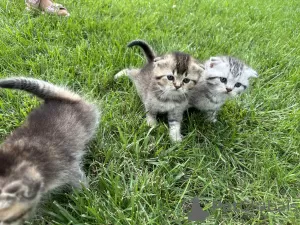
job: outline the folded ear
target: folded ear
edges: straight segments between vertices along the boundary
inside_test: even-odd
[[[205,66],[204,65],[199,63],[194,62],[191,64],[191,68],[193,71],[202,72],[205,70]]]
[[[22,194],[24,198],[31,199],[35,198],[39,191],[40,192],[42,190],[43,186],[43,182],[42,178],[40,174],[36,169],[35,167],[31,166],[30,166],[26,168],[22,181],[23,187],[23,192]]]
[[[245,69],[244,73],[248,78],[252,77],[257,78],[258,77],[258,73],[256,71],[249,67],[245,67]]]
[[[7,184],[3,189],[2,191],[3,195],[17,196],[19,192],[21,192],[23,189],[23,185],[21,180],[15,180],[17,181],[12,181],[12,182]]]
[[[23,188],[22,181],[20,180],[15,180],[17,181],[13,181],[5,185],[2,189],[0,195],[0,212],[1,210],[1,209],[5,209],[11,207],[17,200]]]
[[[223,64],[224,62],[221,57],[211,57],[210,59],[205,62],[205,70],[213,69],[218,66]]]
[[[32,199],[36,197],[38,193],[43,187],[43,183],[41,175],[37,172],[36,168],[31,166],[25,165],[20,165],[20,167],[14,172],[18,173],[16,174],[16,178],[10,182],[9,182],[3,187],[1,195],[5,196],[9,196],[11,198],[15,197],[19,198]]]
[[[3,190],[1,195],[4,196],[8,196],[12,199],[13,198],[21,198],[30,200],[35,198],[40,190],[41,190],[42,184],[42,182],[38,180],[24,180],[28,178],[24,178],[23,181],[14,181],[5,186]]]
[[[160,67],[164,67],[168,64],[168,60],[162,57],[156,57],[154,60],[154,64],[155,68],[156,66]]]
[[[227,71],[229,68],[229,64],[220,57],[211,57],[210,59],[205,62],[205,70],[209,72],[210,73],[222,73],[223,71]]]
[[[156,57],[156,59],[155,57],[153,61],[156,62],[157,62],[164,59],[163,57]]]

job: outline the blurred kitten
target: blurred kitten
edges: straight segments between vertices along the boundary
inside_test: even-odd
[[[239,95],[245,91],[249,84],[249,78],[253,77],[257,77],[257,72],[252,69],[239,60],[229,56],[222,56],[218,57],[212,57],[207,61],[205,63],[205,69],[199,81],[194,89],[190,92],[189,101],[190,106],[207,112],[209,121],[216,122],[216,116],[219,109],[224,104],[226,100],[232,97]]]
[[[31,112],[23,125],[15,130],[4,142],[0,147],[0,224],[23,224],[25,220],[29,219],[43,194],[55,188],[66,184],[70,184],[75,187],[81,187],[80,181],[87,186],[87,180],[85,175],[81,168],[81,160],[84,153],[85,146],[93,136],[97,127],[98,121],[98,112],[95,106],[84,101],[80,96],[62,88],[53,85],[44,81],[28,78],[21,78],[14,78],[0,79],[0,87],[5,88],[25,90],[45,100],[44,104]]]
[[[26,10],[30,11],[35,10],[40,10],[43,12],[60,16],[68,16],[70,15],[66,8],[62,5],[57,3],[55,3],[51,0],[25,0],[26,8]]]
[[[198,61],[187,54],[180,52],[176,52],[157,57],[156,57],[154,52],[146,42],[139,40],[135,40],[128,44],[128,47],[136,46],[140,46],[143,50],[148,62],[142,69],[125,69],[116,74],[115,78],[125,75],[129,76],[135,85],[138,93],[145,107],[147,114],[146,116],[148,125],[155,126],[157,122],[156,117],[158,113],[168,113],[168,120],[170,132],[170,137],[172,141],[181,141],[182,139],[180,131],[181,129],[181,123],[184,111],[187,107],[188,103],[188,94],[196,85],[203,70],[203,66]]]

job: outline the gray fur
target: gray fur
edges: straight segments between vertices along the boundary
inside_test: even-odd
[[[168,113],[168,118],[170,130],[170,137],[172,141],[181,141],[182,137],[180,132],[183,113],[188,105],[188,94],[196,85],[203,70],[203,66],[188,54],[177,52],[164,55],[159,57],[155,57],[152,62],[148,57],[148,62],[142,69],[125,69],[116,74],[115,78],[125,75],[129,76],[135,85],[138,93],[145,107],[148,126],[156,126],[156,115],[159,113]],[[143,45],[142,49],[151,49],[151,46],[145,47],[146,42],[142,41]],[[168,80],[171,75],[174,80]],[[184,83],[188,78],[190,81]],[[152,49],[152,53],[149,55],[154,54]],[[134,42],[136,44],[141,42]],[[149,53],[145,53],[146,56]]]
[[[205,69],[199,81],[194,89],[190,92],[189,99],[189,103],[190,107],[194,107],[200,110],[208,112],[207,113],[209,121],[215,122],[217,113],[221,107],[226,101],[228,99],[239,95],[244,92],[249,85],[249,78],[253,77],[257,77],[257,72],[252,69],[245,64],[241,61],[235,58],[228,56],[222,56],[218,57],[212,57],[205,62]],[[222,82],[221,79],[226,79],[226,82]]]
[[[31,78],[19,77],[15,78],[9,78],[0,80],[0,87],[5,88],[24,90],[33,94],[41,98],[46,100],[49,99],[59,99],[69,101],[78,101],[81,99],[80,96],[67,90],[49,83],[44,81]]]
[[[155,52],[153,50],[145,41],[141,40],[135,40],[131,42],[126,46],[129,47],[138,46],[142,48],[144,52],[145,56],[147,59],[149,63],[153,62],[155,58]]]
[[[227,58],[229,64],[230,72],[233,76],[233,77],[237,77],[236,78],[242,75],[244,66],[244,63],[239,60],[229,56]],[[226,62],[226,58],[225,56],[225,60]]]
[[[87,185],[85,175],[81,168],[81,160],[84,154],[84,148],[94,134],[98,124],[99,113],[95,106],[87,102],[74,93],[43,81],[39,80],[24,78],[9,78],[0,80],[0,87],[15,88],[25,90],[44,98],[45,102],[39,107],[31,112],[23,125],[15,130],[4,142],[0,147],[0,224],[22,224],[25,220],[29,219],[40,199],[45,193],[65,184],[69,184],[76,187],[81,187],[81,182]]]

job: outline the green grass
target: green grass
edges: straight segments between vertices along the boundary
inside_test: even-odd
[[[200,1],[191,0],[181,1],[143,0],[127,1],[103,0],[61,0],[71,13],[69,19],[46,15],[36,15],[25,12],[23,0],[0,0],[0,77],[21,75],[32,76],[67,86],[102,104],[103,114],[99,131],[85,158],[85,170],[91,180],[89,189],[79,192],[59,192],[46,198],[32,224],[200,224],[188,221],[188,214],[193,198],[197,196],[202,204],[211,214],[203,224],[300,224],[300,219],[294,211],[260,213],[255,210],[251,213],[237,212],[212,211],[212,201],[227,203],[253,201],[257,204],[270,202],[275,205],[295,203],[300,211],[300,133],[300,81],[299,77],[300,69],[300,2],[296,0],[284,1],[262,0]],[[190,53],[197,58],[206,59],[214,55],[232,55],[242,59],[259,72],[259,78],[253,81],[250,90],[237,99],[228,102],[222,109],[217,124],[205,123],[202,112],[189,111],[185,116],[183,127],[184,141],[179,145],[170,144],[167,125],[163,120],[156,129],[150,130],[145,123],[145,112],[131,82],[125,78],[114,82],[113,75],[123,68],[141,66],[145,60],[138,49],[125,49],[128,42],[137,38],[147,40],[157,52],[162,53],[178,50]],[[23,122],[30,110],[38,105],[39,101],[21,92],[0,91],[0,136],[2,140]]]

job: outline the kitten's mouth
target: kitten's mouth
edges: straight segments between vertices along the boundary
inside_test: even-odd
[[[175,89],[177,88],[173,89],[172,91],[176,92],[180,92],[183,93],[182,89]]]
[[[178,90],[175,89],[174,91],[173,89],[173,93],[177,95],[184,95],[186,94],[182,91],[177,89]]]

